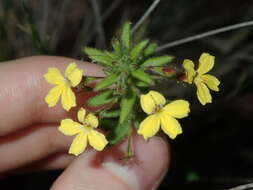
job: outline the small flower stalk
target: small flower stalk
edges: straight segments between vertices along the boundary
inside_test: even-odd
[[[77,156],[84,152],[89,146],[98,151],[104,150],[108,145],[112,146],[124,140],[128,140],[128,147],[126,153],[126,158],[133,156],[131,136],[134,130],[146,140],[153,137],[160,131],[166,134],[169,138],[174,139],[183,132],[183,128],[178,120],[188,116],[190,112],[190,102],[181,98],[166,99],[163,94],[156,90],[161,81],[171,80],[178,81],[185,75],[185,82],[189,84],[194,84],[197,88],[197,97],[202,105],[213,102],[209,89],[215,91],[219,91],[218,87],[220,83],[218,79],[212,75],[206,74],[214,67],[214,56],[204,52],[200,57],[198,69],[196,70],[193,62],[188,59],[184,60],[182,66],[184,73],[169,66],[174,57],[169,55],[155,56],[157,45],[148,40],[144,40],[139,42],[133,42],[131,34],[131,25],[127,22],[123,26],[120,36],[112,40],[112,51],[104,51],[89,47],[85,47],[83,50],[93,63],[101,65],[104,69],[105,77],[94,86],[88,85],[97,78],[84,76],[85,71],[79,69],[77,63],[70,63],[67,67],[63,76],[57,68],[51,67],[44,76],[47,82],[53,86],[46,96],[45,101],[49,107],[55,107],[61,97],[61,104],[64,110],[69,111],[74,107],[78,107],[75,96],[76,88],[86,91],[88,90],[96,92],[96,96],[92,97],[87,100],[89,107],[85,108],[79,107],[77,114],[78,123],[69,117],[62,120],[58,129],[63,134],[69,136],[75,136],[69,150],[69,153]],[[89,110],[92,106],[93,111]]]

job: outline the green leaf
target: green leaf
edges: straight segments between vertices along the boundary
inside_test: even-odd
[[[154,82],[150,75],[149,75],[142,70],[141,69],[137,69],[139,70],[136,70],[132,72],[131,73],[132,76],[137,79],[146,83],[150,85],[154,85]]]
[[[139,80],[135,82],[135,85],[138,87],[149,87],[150,85],[142,81],[139,81]]]
[[[142,41],[133,47],[133,48],[130,53],[130,56],[132,60],[136,60],[140,55],[143,50],[147,45],[149,41],[150,40],[144,40]]]
[[[159,56],[161,57],[156,57],[148,59],[141,64],[141,67],[158,66],[162,66],[170,62],[171,62],[174,57],[170,56]]]
[[[100,50],[94,48],[86,47],[84,48],[84,52],[88,55],[90,59],[101,64],[105,66],[110,66],[114,65],[111,63],[114,61],[113,58],[108,55],[107,52],[104,52]]]
[[[112,130],[115,129],[118,124],[118,121],[115,119],[104,118],[100,120],[100,126],[104,129],[108,130]]]
[[[124,48],[129,49],[130,47],[130,39],[131,33],[130,29],[131,31],[131,26],[130,22],[126,22],[123,26],[122,32],[121,33],[121,37],[120,35],[121,39],[121,43]]]
[[[96,81],[98,78],[94,77],[85,76],[83,77],[84,79],[83,81],[85,84]]]
[[[119,123],[123,123],[129,116],[130,114],[133,110],[134,105],[136,100],[136,93],[131,89],[133,88],[128,88],[127,94],[121,99],[120,108],[120,114]]]
[[[110,75],[103,79],[102,81],[98,83],[94,89],[96,91],[97,91],[101,90],[110,86],[116,82],[117,82],[119,77],[118,74],[110,74]]]
[[[105,91],[99,94],[94,97],[90,98],[87,103],[88,103],[89,106],[93,106],[94,107],[103,105],[109,103],[113,101],[115,97],[112,97],[113,91],[114,90],[108,90],[106,91]]]
[[[105,51],[105,52],[107,55],[108,56],[113,60],[111,61],[115,61],[120,57],[114,52]]]
[[[112,145],[116,144],[122,140],[127,136],[129,135],[132,129],[132,124],[131,119],[126,119],[124,123],[118,123],[118,124],[107,137],[108,140],[110,145]]]
[[[157,48],[157,44],[156,43],[152,43],[148,45],[148,46],[144,51],[144,56],[146,57],[151,55],[155,53]]]
[[[119,117],[120,113],[120,110],[115,110],[111,111],[105,111],[100,114],[103,118],[115,118]]]
[[[117,40],[113,40],[112,43],[113,50],[115,51],[115,55],[116,54],[119,56],[121,56],[121,49],[120,42]]]

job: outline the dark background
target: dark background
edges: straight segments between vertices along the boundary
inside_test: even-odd
[[[253,26],[220,34],[168,49],[162,53],[170,54],[176,57],[173,63],[174,67],[179,67],[183,59],[190,58],[197,62],[199,55],[203,52],[208,52],[216,56],[216,64],[212,74],[216,75],[221,81],[221,92],[213,94],[213,103],[203,107],[197,100],[194,89],[183,86],[169,86],[165,84],[161,87],[162,92],[170,88],[169,97],[182,97],[191,101],[191,116],[181,121],[184,131],[175,141],[171,141],[172,151],[171,168],[159,189],[186,189],[203,190],[224,189],[253,181],[253,93]],[[133,23],[137,21],[153,1],[147,0],[97,0],[100,16],[96,15],[89,0],[36,0],[24,1],[26,6],[22,6],[22,1],[8,0],[0,0],[0,61],[40,54],[46,54],[66,56],[81,59],[87,59],[81,51],[84,46],[95,46],[99,48],[110,48],[110,39],[118,33],[118,29],[124,21],[129,20]],[[228,25],[253,19],[253,0],[239,0],[196,0],[192,1],[186,0],[163,0],[138,31],[135,36],[137,41],[140,37],[148,38],[160,45],[172,41]],[[1,181],[0,186],[10,189],[29,190],[33,188],[47,190],[61,171],[52,171],[40,173],[13,176]]]

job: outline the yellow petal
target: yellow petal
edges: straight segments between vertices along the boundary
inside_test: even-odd
[[[74,62],[71,63],[70,62],[65,71],[65,77],[66,77],[74,71],[77,67],[76,63]]]
[[[160,120],[158,116],[154,114],[149,116],[141,122],[139,128],[137,132],[138,134],[143,135],[144,139],[146,140],[151,137],[155,135],[159,130],[160,126]]]
[[[183,66],[186,71],[187,82],[191,84],[193,80],[193,79],[196,74],[194,67],[194,63],[190,60],[189,59],[185,59],[183,62]]]
[[[162,106],[164,105],[166,101],[163,95],[158,92],[154,91],[148,91],[150,92],[144,95],[141,95],[140,99],[141,105],[142,108],[144,112],[148,114],[152,114],[155,110],[157,106]]]
[[[219,87],[220,82],[217,78],[211,75],[207,74],[203,75],[201,77],[205,83],[211,90],[215,91],[219,91],[218,85]]]
[[[71,108],[76,106],[76,101],[75,94],[72,92],[71,88],[66,85],[65,86],[63,89],[61,103],[62,101],[62,105],[65,110],[69,111]]]
[[[190,111],[189,106],[189,102],[184,100],[177,100],[175,101],[174,101],[166,105],[162,110],[162,112],[164,112],[176,118],[183,118],[187,116]]]
[[[170,116],[166,114],[162,114],[160,118],[161,120],[161,127],[164,132],[172,139],[176,138],[177,135],[182,133],[182,129],[181,126],[177,120]]]
[[[84,108],[80,108],[78,112],[78,118],[79,122],[84,123],[85,116],[86,114],[86,110]]]
[[[108,142],[103,134],[98,132],[94,130],[91,130],[88,134],[88,136],[89,144],[95,149],[99,151],[103,150],[104,148],[108,143]]]
[[[98,126],[98,122],[99,124],[97,117],[93,114],[91,113],[90,112],[84,120],[85,123],[89,125],[87,126],[93,127],[91,128],[96,128]]]
[[[58,85],[54,87],[53,87],[49,92],[45,98],[45,102],[47,103],[49,107],[54,107],[57,103],[61,94],[62,94],[64,86],[62,85]]]
[[[65,71],[65,75],[70,82],[71,82],[71,86],[74,87],[76,86],[81,82],[83,74],[83,70],[77,68],[77,67],[76,63],[70,63],[66,69]]]
[[[73,154],[77,156],[83,152],[84,152],[85,148],[86,150],[87,144],[87,134],[83,132],[82,132],[78,134],[73,141],[70,147],[69,152],[71,154]]]
[[[207,53],[202,53],[202,54],[199,59],[199,67],[197,71],[200,75],[204,74],[211,70],[212,69],[214,65],[214,61],[215,57]]]
[[[198,82],[200,83],[196,83],[197,89],[197,96],[201,104],[204,105],[207,103],[211,103],[212,102],[212,98],[209,90],[206,85],[202,82]]]
[[[65,119],[63,120],[62,120],[59,128],[57,129],[61,132],[66,135],[71,136],[76,134],[80,132],[81,132],[82,128],[82,125],[76,122],[75,122],[71,119]]]
[[[64,78],[61,74],[59,70],[56,68],[48,68],[48,72],[44,75],[44,77],[48,83],[56,85],[62,84],[64,82]]]

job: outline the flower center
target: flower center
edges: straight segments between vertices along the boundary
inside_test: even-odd
[[[87,133],[91,131],[92,129],[92,127],[86,123],[84,122],[82,126],[82,129]]]
[[[200,76],[196,76],[194,79],[194,83],[199,83],[203,82],[202,78]]]
[[[163,106],[161,105],[156,105],[152,113],[154,113],[152,114],[160,112]]]

